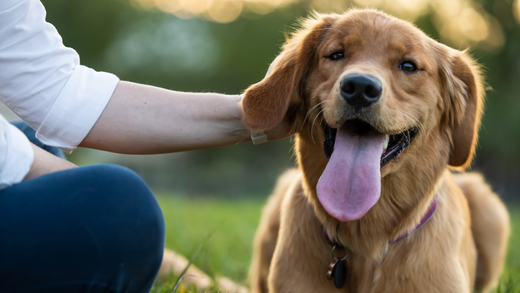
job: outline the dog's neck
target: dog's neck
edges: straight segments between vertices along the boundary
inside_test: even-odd
[[[316,195],[316,185],[322,173],[315,170],[325,168],[327,161],[326,157],[315,155],[321,152],[321,145],[317,144],[310,138],[300,134],[296,140],[296,145],[299,165],[304,175],[304,187],[307,198],[314,207],[316,215],[330,237],[352,252],[363,256],[368,259],[379,259],[385,254],[391,241],[403,234],[413,230],[420,221],[431,202],[441,182],[442,175],[446,167],[446,163],[449,149],[443,146],[443,142],[437,142],[433,140],[428,144],[424,144],[430,149],[422,150],[425,154],[438,154],[441,159],[431,161],[431,156],[405,153],[416,150],[405,150],[402,155],[413,155],[414,161],[404,160],[395,172],[384,177],[382,181],[380,200],[360,219],[355,221],[341,222],[331,216],[323,209]]]

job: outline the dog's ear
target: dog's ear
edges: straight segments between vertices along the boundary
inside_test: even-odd
[[[303,28],[294,34],[292,38],[284,45],[282,52],[272,65],[269,74],[261,81],[251,86],[246,90],[244,99],[242,100],[243,116],[243,121],[248,128],[260,131],[268,130],[272,128],[282,121],[286,115],[290,115],[295,116],[294,113],[288,113],[290,106],[300,104],[302,101],[299,85],[305,75],[315,53],[316,49],[327,30],[325,30],[333,24],[334,17],[330,15],[325,16],[317,15],[314,18],[306,20],[302,25]]]
[[[451,147],[449,161],[449,165],[454,168],[463,169],[471,163],[477,142],[478,134],[483,108],[484,96],[485,92],[483,87],[482,80],[481,71],[478,65],[470,58],[466,52],[450,50],[451,52],[444,55],[443,59],[449,61],[440,67],[442,80],[444,91],[442,94],[444,99],[444,122],[451,130]]]

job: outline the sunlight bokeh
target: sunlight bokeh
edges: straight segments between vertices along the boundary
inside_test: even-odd
[[[461,49],[470,46],[478,46],[489,51],[493,51],[502,47],[505,42],[505,38],[503,30],[500,24],[494,16],[486,12],[478,3],[466,0],[431,0],[431,6],[434,12],[434,22],[441,35],[441,41],[445,42]]]
[[[517,21],[520,23],[520,0],[515,0],[514,4],[513,5],[513,11]]]
[[[490,14],[483,9],[478,2],[469,0],[312,0],[308,1],[300,0],[132,0],[135,5],[147,10],[156,9],[169,13],[181,18],[190,18],[197,17],[220,23],[227,23],[235,21],[246,11],[261,15],[269,13],[276,9],[282,8],[292,4],[306,5],[309,10],[314,10],[325,13],[330,12],[341,12],[353,7],[368,7],[380,9],[401,18],[413,21],[426,14],[432,14],[434,23],[440,33],[441,41],[460,49],[472,46],[481,48],[488,51],[494,51],[501,48],[505,42],[505,38],[502,26],[495,16]],[[515,0],[512,10],[520,23],[520,0]]]
[[[182,18],[189,18],[197,16],[205,18],[209,20],[221,23],[228,23],[236,20],[245,9],[258,14],[266,14],[271,12],[275,9],[285,6],[292,3],[298,2],[298,0],[132,0],[143,8],[148,9],[157,8],[165,12],[170,13]]]

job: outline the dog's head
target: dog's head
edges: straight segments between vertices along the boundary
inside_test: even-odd
[[[426,185],[433,185],[447,165],[457,168],[465,168],[472,160],[481,113],[483,94],[479,69],[466,53],[452,49],[433,40],[411,24],[374,10],[353,10],[341,15],[317,15],[303,23],[303,27],[286,43],[280,56],[273,65],[273,69],[265,79],[247,89],[243,102],[244,122],[251,129],[266,131],[284,119],[292,121],[297,137],[298,159],[308,185],[328,214],[341,221],[355,220],[364,216],[378,201],[381,195],[381,181],[391,180],[405,175]],[[321,147],[325,141],[325,154]]]

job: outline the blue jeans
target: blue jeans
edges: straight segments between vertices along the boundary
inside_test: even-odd
[[[131,170],[117,165],[93,165],[47,174],[0,191],[0,292],[149,292],[161,264],[165,238],[164,218],[157,201],[143,180]]]

